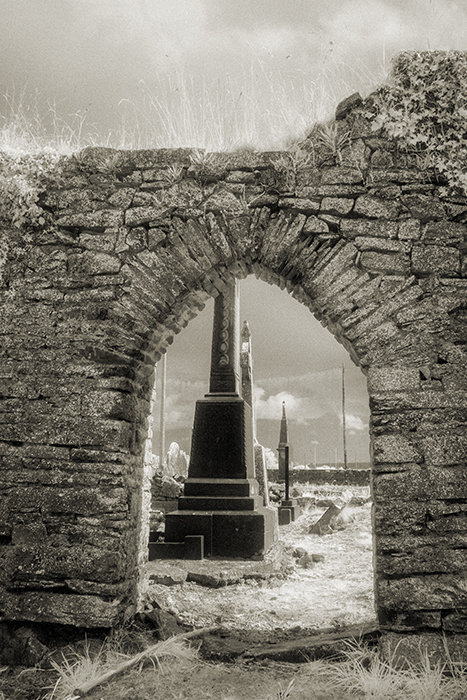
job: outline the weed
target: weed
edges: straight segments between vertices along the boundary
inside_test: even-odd
[[[183,177],[184,169],[182,166],[170,165],[164,173],[164,177],[167,183],[171,186],[176,183],[180,181]]]
[[[331,124],[326,124],[320,125],[317,135],[317,140],[329,153],[337,163],[342,164],[342,150],[351,145],[350,138],[350,132],[346,130],[341,134],[336,122],[332,122]]]
[[[283,687],[279,683],[279,688],[277,694],[277,700],[286,700],[290,697],[291,693],[291,691],[296,680],[292,679],[289,683],[286,689],[281,688]]]
[[[465,127],[467,116],[467,58],[464,52],[434,52],[425,53],[405,52],[396,57],[393,67],[391,84],[380,90],[373,101],[373,108],[367,113],[372,120],[372,131],[381,130],[397,141],[398,148],[416,157],[421,167],[434,170],[438,177],[452,189],[467,192],[467,136]]]

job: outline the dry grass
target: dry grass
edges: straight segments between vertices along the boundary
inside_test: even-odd
[[[464,700],[467,692],[467,680],[466,669],[450,663],[431,665],[426,655],[421,657],[418,664],[409,664],[403,669],[396,668],[391,659],[383,660],[376,649],[369,650],[361,646],[349,647],[346,662],[333,664],[322,664],[317,670],[316,674],[323,684],[323,688],[344,693],[346,698],[368,700]]]
[[[403,670],[398,669],[380,657],[377,650],[355,645],[350,646],[344,662],[318,661],[300,664],[274,662],[223,664],[210,664],[200,661],[193,652],[177,654],[156,663],[154,668],[147,667],[136,669],[97,688],[86,696],[91,700],[147,700],[154,698],[181,700],[203,700],[209,698],[224,700],[311,700],[406,700],[464,700],[467,692],[467,677],[464,668],[451,665],[432,667],[423,656],[419,663]],[[60,670],[60,682],[53,694],[48,696],[46,700],[74,700],[73,690],[78,680],[82,682],[101,672],[101,661],[96,658],[94,665],[84,655],[74,664],[80,667],[79,674],[66,664]]]
[[[120,125],[116,130],[103,133],[88,120],[88,112],[84,110],[64,115],[57,104],[46,101],[37,91],[13,90],[4,97],[5,111],[0,116],[0,152],[34,154],[53,151],[66,155],[88,146],[106,146],[120,149],[192,147],[215,151],[229,151],[246,148],[261,150],[284,150],[301,140],[315,123],[331,118],[338,101],[357,90],[366,95],[386,78],[384,63],[374,73],[364,67],[336,66],[330,71],[321,66],[317,75],[306,74],[300,67],[285,77],[279,76],[260,60],[244,66],[242,77],[235,79],[228,75],[209,83],[202,77],[198,80],[180,71],[156,76],[150,88],[141,81],[136,98],[120,100]]]
[[[99,679],[108,672],[118,668],[122,663],[130,660],[134,655],[122,651],[122,640],[111,634],[101,647],[96,653],[91,653],[89,646],[86,646],[83,653],[73,653],[69,656],[63,654],[63,661],[59,663],[52,659],[51,664],[59,676],[47,700],[72,700],[82,696],[78,689]],[[143,649],[139,654],[140,659],[137,670],[141,671],[146,662],[150,662],[154,671],[158,671],[164,674],[164,668],[162,659],[170,658],[192,662],[196,660],[197,655],[195,650],[182,641],[174,639],[169,639],[159,644],[154,652],[148,653]],[[147,648],[147,652],[151,651],[152,647]]]

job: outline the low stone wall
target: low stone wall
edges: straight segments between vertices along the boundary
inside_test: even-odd
[[[370,470],[355,470],[351,469],[343,470],[290,470],[290,484],[295,483],[350,485],[363,486],[369,485],[370,481]],[[268,470],[268,478],[269,482],[278,482],[279,470]]]

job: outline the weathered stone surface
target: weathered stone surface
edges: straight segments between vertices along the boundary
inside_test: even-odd
[[[374,475],[373,488],[375,499],[378,501],[384,498],[391,498],[405,500],[423,500],[467,498],[466,468],[444,468],[419,466],[418,469],[411,469],[405,472],[382,474],[378,473]],[[397,462],[398,455],[393,453],[396,458],[390,461]],[[411,449],[409,445],[406,452],[409,453]],[[406,455],[402,453],[400,458]],[[389,458],[389,454],[383,456]],[[420,459],[420,455],[416,455]]]
[[[467,298],[465,224],[466,198],[428,180],[412,156],[371,128],[371,119],[359,107],[349,110],[343,105],[334,135],[345,142],[323,144],[318,127],[296,152],[208,154],[188,149],[128,152],[90,148],[64,164],[62,181],[48,181],[39,201],[46,205],[44,229],[1,231],[0,294],[0,528],[1,544],[0,593],[10,595],[15,586],[42,588],[8,599],[4,619],[34,619],[92,626],[118,619],[108,601],[116,598],[131,612],[137,598],[138,563],[145,557],[147,482],[143,468],[156,360],[191,318],[235,278],[251,274],[283,288],[314,311],[368,375],[371,413],[376,578],[385,604],[378,603],[381,620],[398,630],[442,629],[461,635],[465,629],[462,584],[467,549],[466,435],[467,417]]]
[[[121,578],[123,571],[122,562],[117,552],[102,552],[99,548],[81,547],[78,552],[69,547],[65,547],[37,545],[33,547],[17,546],[9,549],[4,558],[5,565],[11,572],[12,579],[18,586],[20,581],[25,584],[31,582],[35,588],[44,578],[59,580],[82,577],[97,581],[114,583]]]
[[[363,251],[361,258],[361,263],[363,267],[369,270],[373,270],[384,273],[395,274],[404,273],[408,272],[410,264],[408,257],[403,254],[383,253],[371,251]]]
[[[51,622],[79,627],[113,627],[120,619],[123,611],[121,605],[121,601],[117,599],[107,602],[96,596],[69,595],[51,592],[28,592],[17,594],[5,593],[2,602],[2,610],[3,618],[12,621]]]
[[[397,237],[398,231],[398,227],[402,225],[395,222],[383,220],[384,221],[376,221],[361,219],[342,219],[340,226],[341,232],[348,237],[362,236],[381,237],[385,239],[392,239]]]
[[[379,392],[386,391],[415,391],[420,388],[419,368],[401,367],[376,367],[370,368],[367,375],[368,387],[370,395],[375,391]]]
[[[445,574],[431,574],[417,577],[413,576],[400,579],[380,580],[376,583],[378,601],[382,608],[401,611],[418,610],[454,609],[460,607],[467,607],[467,581],[465,573],[453,575]]]
[[[321,185],[340,184],[357,184],[362,182],[363,178],[362,172],[359,169],[355,168],[334,167],[332,168],[324,169],[322,174],[321,181]]]
[[[354,203],[353,199],[334,197],[325,197],[321,203],[320,213],[326,212],[338,215],[346,215],[352,210]]]
[[[464,238],[467,234],[467,228],[465,224],[448,221],[438,221],[434,222],[430,222],[424,226],[421,240],[428,243],[433,243],[435,242],[441,245],[448,245],[457,244],[464,241]]]
[[[418,245],[414,245],[412,252],[412,269],[413,273],[422,275],[431,274],[436,274],[446,276],[458,276],[460,273],[460,254],[458,249],[436,245],[422,246]]]
[[[95,212],[70,214],[60,217],[57,221],[57,225],[66,228],[78,228],[92,230],[102,231],[107,228],[117,227],[123,223],[123,217],[122,212],[108,209],[103,209]]]
[[[358,236],[354,238],[354,243],[359,250],[366,251],[401,253],[403,250],[402,244],[398,241],[366,236]]]
[[[419,219],[409,219],[400,222],[399,225],[398,236],[400,240],[405,241],[418,240],[421,236],[421,225]]]
[[[318,213],[320,207],[320,203],[315,200],[302,198],[298,197],[289,197],[280,199],[278,203],[281,208],[287,209],[291,209],[302,212],[310,214],[314,214]]]
[[[380,435],[374,437],[372,443],[374,459],[376,463],[393,462],[399,462],[403,463],[412,462],[422,462],[422,455],[413,440],[401,435]]]
[[[357,92],[351,95],[340,102],[336,108],[335,115],[336,122],[337,121],[345,118],[350,111],[362,105],[363,101],[361,95]]]
[[[423,222],[434,220],[444,219],[445,214],[445,209],[442,203],[438,200],[431,196],[420,194],[413,194],[415,195],[405,196],[403,199],[404,204],[410,212],[413,217]]]
[[[374,219],[397,219],[397,218],[401,209],[400,203],[369,196],[360,196],[356,201],[354,208],[354,213]]]
[[[151,206],[147,207],[139,206],[127,210],[125,214],[125,223],[127,226],[134,227],[161,218],[167,211],[167,207],[162,206],[158,207]]]

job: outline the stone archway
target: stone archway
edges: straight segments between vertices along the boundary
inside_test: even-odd
[[[1,468],[2,620],[32,620],[107,627],[137,610],[139,564],[145,548],[148,486],[144,473],[144,453],[155,363],[171,339],[228,280],[252,273],[287,290],[323,322],[367,375],[371,412],[377,614],[386,634],[456,633],[458,641],[467,630],[465,573],[466,465],[465,309],[467,305],[464,252],[466,199],[450,196],[412,165],[400,162],[394,147],[373,135],[362,107],[357,106],[336,123],[350,132],[350,142],[338,157],[319,166],[313,160],[313,143],[298,154],[207,154],[191,151],[121,152],[90,148],[65,162],[41,199],[45,222],[36,228],[3,231],[4,258],[1,297],[3,327],[0,442]]]

